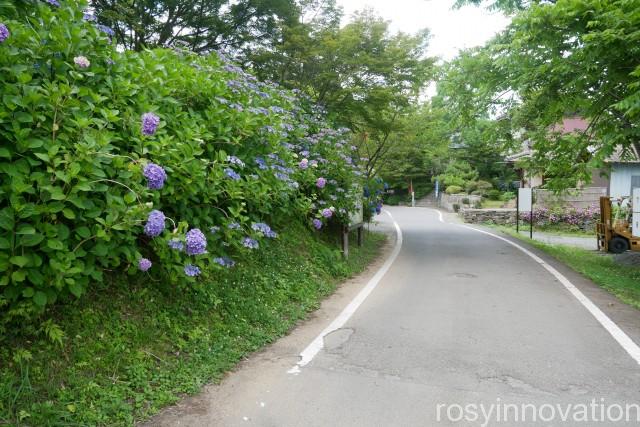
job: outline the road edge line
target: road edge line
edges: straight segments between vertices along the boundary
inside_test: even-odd
[[[532,252],[520,245],[508,239],[484,230],[461,224],[450,224],[455,225],[488,235],[508,243],[527,255],[544,268],[560,282],[593,316],[630,356],[640,365],[640,347],[614,322],[597,306],[585,295],[565,276],[552,266],[536,255]]]
[[[349,303],[335,319],[299,354],[300,360],[286,373],[293,374],[301,373],[300,368],[308,365],[324,346],[324,336],[339,329],[347,322],[365,300],[377,286],[382,278],[388,271],[400,252],[403,241],[402,231],[390,212],[386,210],[382,210],[391,218],[396,231],[396,242],[392,253],[382,266],[370,280],[367,284]]]

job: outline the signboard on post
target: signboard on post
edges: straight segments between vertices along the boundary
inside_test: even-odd
[[[356,208],[355,212],[352,212],[349,217],[349,227],[351,228],[355,226],[363,223],[363,203],[362,198],[359,198],[357,202],[356,203]]]
[[[532,188],[519,188],[518,190],[516,218],[516,231],[519,232],[519,217],[521,212],[526,212],[530,213],[529,217],[530,227],[530,238],[532,238],[533,232],[533,214],[532,210],[533,204],[533,199]]]
[[[518,188],[518,212],[532,212],[532,188]]]
[[[346,259],[349,253],[349,232],[354,229],[358,230],[357,231],[357,238],[358,246],[362,246],[363,240],[363,228],[364,224],[363,207],[363,200],[361,196],[356,203],[356,208],[354,212],[350,214],[349,218],[349,222],[347,225],[343,225],[342,234],[342,238],[343,254]]]

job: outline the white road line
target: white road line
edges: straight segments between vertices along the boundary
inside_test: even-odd
[[[358,294],[343,310],[300,354],[300,360],[287,373],[294,374],[298,374],[301,368],[308,364],[318,353],[324,347],[324,337],[328,334],[342,327],[356,311],[364,301],[376,287],[382,278],[387,272],[397,257],[401,249],[403,238],[401,230],[398,224],[389,211],[383,210],[391,219],[395,228],[397,237],[395,246],[393,252],[383,265],[370,280],[367,284]]]
[[[611,335],[636,362],[640,365],[640,347],[618,326],[604,313],[587,297],[561,273],[542,259],[527,249],[510,240],[492,233],[462,224],[453,224],[481,233],[488,235],[505,242],[515,247],[530,257],[544,268],[556,278],[595,318]],[[441,217],[443,215],[438,211]]]

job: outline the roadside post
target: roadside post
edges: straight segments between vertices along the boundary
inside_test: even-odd
[[[632,200],[632,236],[636,237],[640,237],[640,187],[633,189]]]
[[[438,199],[439,195],[439,180],[436,180],[435,185],[435,196],[436,200]]]
[[[415,207],[415,193],[413,188],[412,179],[410,183],[411,202],[411,206],[414,207]]]
[[[343,256],[348,259],[349,253],[349,235],[350,231],[356,229],[357,231],[357,242],[358,246],[362,246],[363,242],[363,228],[364,224],[363,207],[363,202],[361,198],[357,201],[356,211],[350,215],[348,224],[342,227],[342,246]]]
[[[517,205],[517,225],[516,230],[519,234],[519,218],[520,212],[530,212],[530,238],[532,238],[533,222],[533,212],[532,205],[533,207],[532,198],[532,188],[518,188]]]

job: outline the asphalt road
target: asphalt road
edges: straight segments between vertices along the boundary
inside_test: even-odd
[[[299,359],[298,354],[326,327],[367,283],[384,259],[363,276],[347,284],[306,324],[246,362],[218,386],[209,386],[203,393],[163,412],[147,424],[155,426],[404,426],[635,425],[640,406],[640,366],[582,304],[555,277],[528,256],[502,240],[455,225],[439,222],[437,211],[417,208],[390,208],[402,231],[403,242],[398,256],[378,284],[341,328],[324,336],[324,347],[296,374],[286,373]],[[640,326],[640,313],[621,304],[577,275],[566,273],[568,278],[637,342]],[[380,229],[394,231],[389,215],[380,215]],[[629,412],[632,422],[617,421],[619,404],[624,420]],[[563,422],[561,411],[570,410]]]

